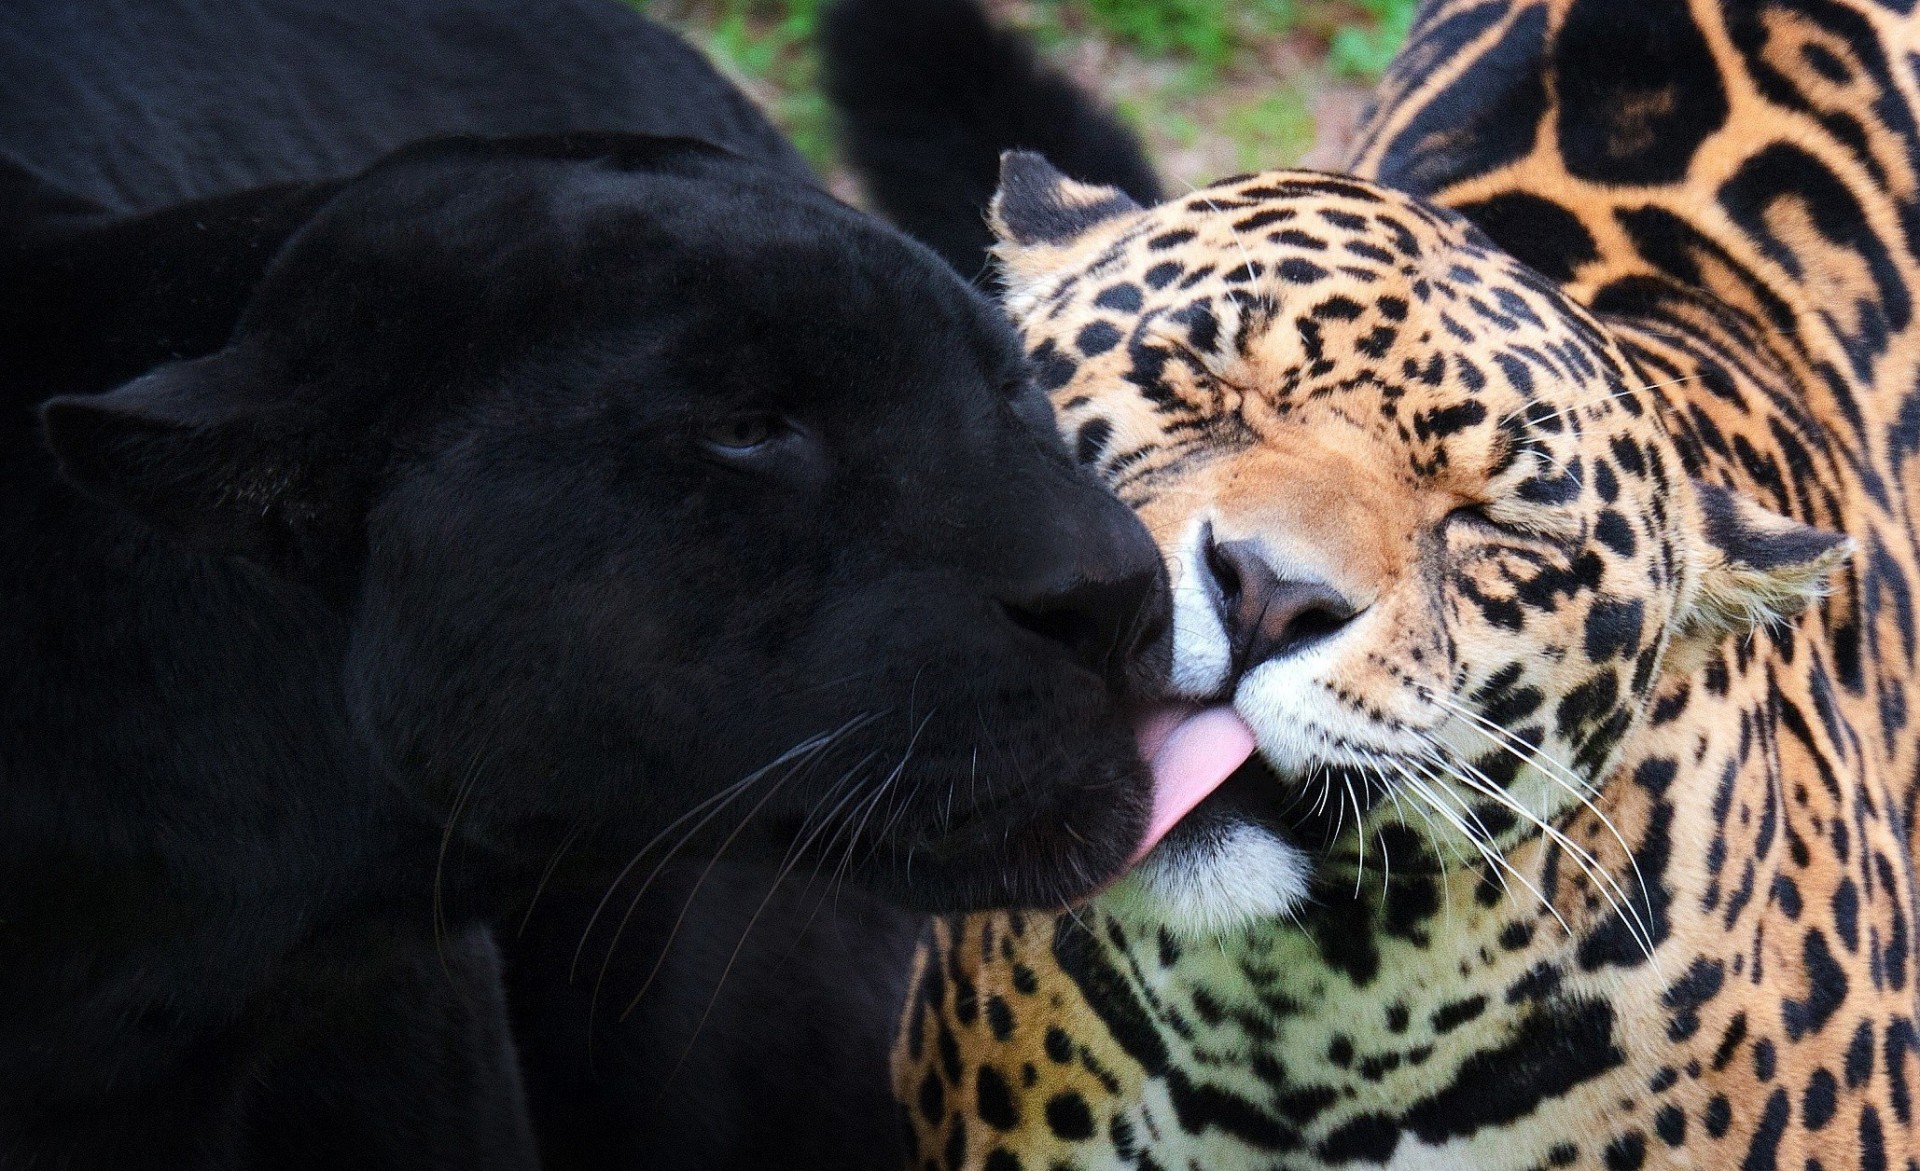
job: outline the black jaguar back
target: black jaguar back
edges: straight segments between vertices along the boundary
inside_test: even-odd
[[[613,0],[418,0],[384,4],[305,0],[184,0],[160,6],[141,0],[9,0],[0,17],[0,149],[50,183],[116,211],[143,211],[266,184],[346,176],[413,140],[456,134],[531,134],[602,130],[692,137],[721,145],[805,179],[806,164],[755,107],[678,37]]]

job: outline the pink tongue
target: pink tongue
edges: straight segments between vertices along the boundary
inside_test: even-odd
[[[1154,784],[1153,806],[1148,830],[1131,861],[1138,862],[1186,815],[1243,763],[1256,749],[1252,731],[1231,707],[1219,706],[1200,709],[1176,706],[1158,709],[1148,714],[1136,728],[1141,755],[1151,762]]]

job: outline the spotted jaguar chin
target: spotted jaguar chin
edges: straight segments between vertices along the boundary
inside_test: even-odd
[[[1151,852],[1097,900],[1101,909],[1129,924],[1165,929],[1183,939],[1219,938],[1294,917],[1308,897],[1320,860],[1295,816],[1306,804],[1295,787],[1279,785],[1271,768],[1257,756],[1247,759],[1167,831]]]
[[[1155,765],[1154,817],[1133,869],[1101,894],[1096,905],[1124,922],[1184,939],[1223,938],[1268,925],[1299,922],[1303,905],[1337,893],[1343,884],[1385,880],[1394,873],[1436,872],[1444,867],[1429,808],[1450,809],[1436,790],[1460,771],[1436,753],[1404,753],[1348,747],[1332,753],[1302,749],[1302,728],[1258,729],[1230,706],[1204,708],[1160,741],[1150,728],[1142,734],[1142,748]],[[1491,847],[1492,833],[1477,823],[1464,834],[1480,847]],[[1425,837],[1407,831],[1409,814],[1429,830]]]

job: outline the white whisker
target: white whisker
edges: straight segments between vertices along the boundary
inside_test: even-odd
[[[1505,858],[1495,845],[1490,841],[1479,847],[1483,857],[1490,863],[1509,874],[1531,894],[1539,905],[1558,922],[1570,939],[1575,935],[1571,926],[1539,888]],[[1446,820],[1450,820],[1468,841],[1477,841],[1450,808],[1440,802],[1439,792],[1425,782],[1416,782],[1416,791]],[[1471,811],[1462,799],[1461,806],[1471,817]],[[1408,761],[1417,767],[1420,762]]]
[[[1541,747],[1531,746],[1508,729],[1450,698],[1435,694],[1427,697],[1438,705],[1468,720],[1470,725],[1491,739],[1525,765],[1531,764],[1560,786],[1603,825],[1619,845],[1633,872],[1636,883],[1643,895],[1649,890],[1634,850],[1612,819],[1592,801],[1589,784],[1569,767],[1556,760]],[[1422,735],[1435,750],[1445,753],[1446,748],[1431,736]]]
[[[1443,769],[1448,779],[1499,804],[1538,830],[1562,849],[1594,884],[1614,912],[1618,915],[1651,961],[1654,957],[1651,927],[1640,918],[1637,909],[1629,910],[1631,899],[1613,877],[1591,854],[1565,834],[1505,792],[1471,765],[1442,756],[1436,756],[1425,762]]]

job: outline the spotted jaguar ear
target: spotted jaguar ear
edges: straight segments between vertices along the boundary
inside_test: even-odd
[[[1117,188],[1080,183],[1059,172],[1042,154],[1026,151],[1009,151],[1002,154],[999,187],[990,208],[995,233],[1004,243],[1017,247],[1067,244],[1101,223],[1141,211],[1139,205]]]
[[[1104,240],[1110,228],[1124,222],[1142,210],[1134,200],[1118,188],[1081,183],[1062,174],[1039,153],[1010,150],[1002,155],[999,187],[990,205],[990,223],[999,242],[995,247],[1017,316],[1023,290],[1061,266],[1078,246],[1096,235]]]
[[[1699,545],[1701,561],[1700,587],[1681,625],[1682,636],[1710,643],[1792,617],[1830,591],[1830,576],[1855,549],[1850,537],[1807,526],[1768,510],[1747,496],[1701,481],[1692,482],[1702,521]]]

